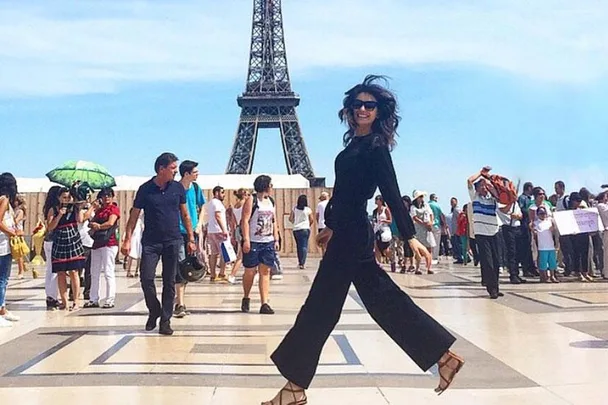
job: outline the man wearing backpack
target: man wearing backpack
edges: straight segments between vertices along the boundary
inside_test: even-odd
[[[199,174],[197,162],[186,160],[180,163],[179,170],[181,178],[180,183],[185,188],[186,202],[187,207],[191,220],[191,224],[193,232],[197,227],[200,211],[205,203],[205,199],[201,189],[196,182]],[[176,273],[176,301],[174,315],[177,318],[182,318],[189,314],[185,305],[184,299],[187,282],[179,270]],[[180,263],[186,259],[186,244],[188,240],[188,233],[180,217],[180,232],[183,238],[183,242],[180,248],[178,259]],[[194,234],[197,245],[200,235]]]
[[[270,270],[275,264],[275,253],[279,248],[279,236],[276,221],[275,204],[269,194],[272,188],[271,177],[261,174],[254,182],[254,187],[256,194],[247,198],[243,207],[241,226],[243,237],[243,265],[245,269],[243,280],[244,297],[241,306],[242,312],[250,312],[250,300],[249,295],[253,286],[255,274],[259,272],[259,287],[261,303],[260,314],[274,314],[273,309],[268,305],[269,298]]]

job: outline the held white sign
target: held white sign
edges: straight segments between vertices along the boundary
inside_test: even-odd
[[[560,211],[554,213],[554,218],[560,235],[573,235],[583,233],[590,233],[604,230],[604,227],[600,218],[597,208],[586,208],[588,209],[583,209]]]

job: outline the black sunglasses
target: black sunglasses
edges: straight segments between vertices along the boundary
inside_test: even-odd
[[[366,101],[358,100],[359,99],[352,101],[351,108],[355,110],[359,110],[362,106],[367,110],[370,111],[376,109],[378,105],[378,102],[374,101]]]

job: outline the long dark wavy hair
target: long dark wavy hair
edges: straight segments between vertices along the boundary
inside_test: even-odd
[[[308,206],[308,202],[307,197],[305,194],[303,194],[298,197],[297,202],[296,208],[299,210],[304,210],[304,208]]]
[[[4,173],[0,174],[0,196],[4,196],[7,197],[11,206],[14,206],[16,197],[18,193],[17,184],[15,177],[9,171]]]
[[[43,210],[43,214],[46,219],[50,210],[55,208],[59,206],[60,202],[59,198],[62,187],[60,186],[53,186],[48,190],[44,204]]]
[[[360,93],[368,93],[372,95],[378,103],[377,112],[377,117],[372,126],[372,131],[380,136],[381,142],[391,150],[396,146],[397,129],[401,118],[398,114],[397,101],[395,95],[385,87],[375,83],[381,81],[388,85],[388,80],[385,76],[371,75],[367,75],[362,83],[358,84],[346,92],[343,102],[343,108],[339,111],[338,115],[342,123],[346,123],[349,128],[345,133],[343,138],[344,146],[348,144],[355,135],[355,131],[357,126],[353,113],[352,104]]]

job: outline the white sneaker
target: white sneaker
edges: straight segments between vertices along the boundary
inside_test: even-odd
[[[13,323],[7,320],[2,316],[0,316],[0,328],[7,327],[12,327],[13,325]]]
[[[435,259],[436,260],[432,260],[432,265],[437,265],[439,264],[439,260]]]
[[[2,317],[6,320],[11,322],[15,322],[20,321],[20,317],[11,313],[12,312],[7,311],[6,312]]]
[[[237,284],[237,281],[235,276],[230,275],[229,277],[228,275],[228,282],[231,284]]]
[[[271,275],[271,280],[281,280],[283,279],[283,275],[279,274],[275,274],[277,275]]]

